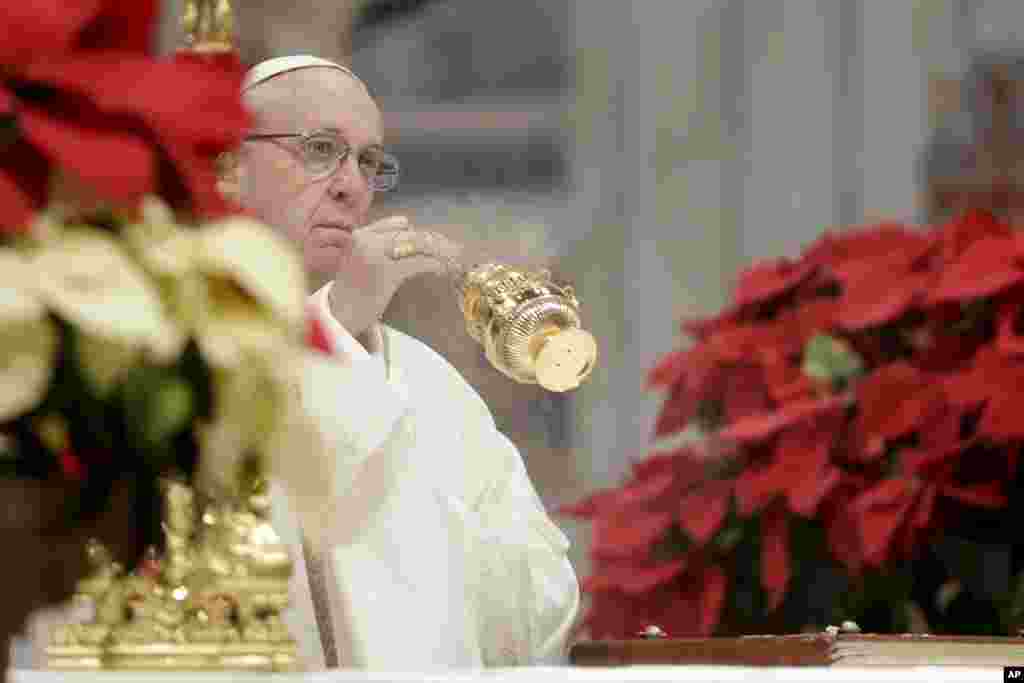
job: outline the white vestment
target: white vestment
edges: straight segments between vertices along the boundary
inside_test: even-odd
[[[325,325],[334,347],[355,360],[336,372],[308,372],[301,389],[306,408],[313,412],[335,455],[338,471],[333,474],[331,526],[323,540],[329,609],[340,667],[394,670],[421,670],[560,662],[579,604],[579,585],[567,557],[568,541],[547,515],[527,475],[518,449],[498,431],[484,402],[449,363],[423,343],[385,326],[378,326],[380,348],[370,354],[330,316],[326,286],[311,297],[311,307]],[[286,618],[308,668],[321,669],[325,663],[295,511],[278,485],[274,494],[273,523],[293,551],[292,605]]]

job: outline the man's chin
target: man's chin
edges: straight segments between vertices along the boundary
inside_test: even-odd
[[[351,251],[350,247],[338,245],[318,245],[314,247],[307,248],[305,261],[306,271],[312,279],[333,279],[338,270],[340,261]]]

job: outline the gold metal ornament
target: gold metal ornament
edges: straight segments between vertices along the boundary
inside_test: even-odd
[[[182,21],[187,49],[202,52],[229,52],[234,50],[234,19],[230,0],[186,0]]]
[[[564,392],[577,388],[593,371],[597,356],[597,345],[593,336],[582,328],[579,302],[571,286],[556,283],[547,270],[536,271],[489,263],[459,271],[455,282],[468,333],[483,346],[488,360],[496,369],[519,383],[537,384],[552,392]]]
[[[253,478],[247,495],[235,501],[209,500],[199,504],[192,488],[174,480],[163,480],[166,552],[162,559],[151,553],[136,572],[126,575],[103,547],[93,541],[88,550],[93,570],[79,585],[74,601],[92,609],[92,618],[84,623],[63,624],[54,630],[46,652],[48,668],[56,670],[214,670],[293,671],[298,669],[296,645],[280,617],[288,602],[288,585],[293,569],[287,550],[268,522],[269,504],[264,480]]]
[[[495,368],[518,383],[537,384],[552,392],[565,392],[576,388],[593,372],[597,355],[597,345],[593,336],[582,328],[579,301],[571,286],[554,282],[548,270],[532,270],[491,263],[466,268],[447,256],[437,243],[444,239],[432,232],[397,232],[391,254],[394,261],[421,255],[433,258],[445,264],[470,336],[484,347],[486,357]]]

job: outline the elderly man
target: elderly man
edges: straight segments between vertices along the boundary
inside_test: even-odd
[[[366,225],[375,193],[393,187],[398,165],[383,149],[381,115],[365,84],[345,67],[312,57],[283,57],[260,63],[249,72],[243,93],[257,120],[240,151],[233,181],[241,204],[288,236],[302,251],[306,268],[316,287],[310,304],[326,326],[344,372],[304,386],[305,399],[327,433],[344,476],[336,477],[337,521],[320,544],[305,543],[283,496],[278,496],[274,524],[297,550],[291,626],[311,667],[338,666],[383,669],[421,669],[559,662],[579,603],[578,583],[566,556],[568,541],[546,514],[515,447],[498,431],[483,401],[445,360],[417,340],[380,324],[379,319],[399,285],[416,274],[443,271],[443,261],[422,253],[433,251],[456,257],[458,246],[438,238],[430,241],[399,216]]]

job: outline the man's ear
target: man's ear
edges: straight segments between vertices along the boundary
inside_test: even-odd
[[[244,173],[243,165],[239,151],[223,152],[217,159],[216,166],[218,181],[218,190],[231,200],[238,202],[241,196],[241,184]]]

